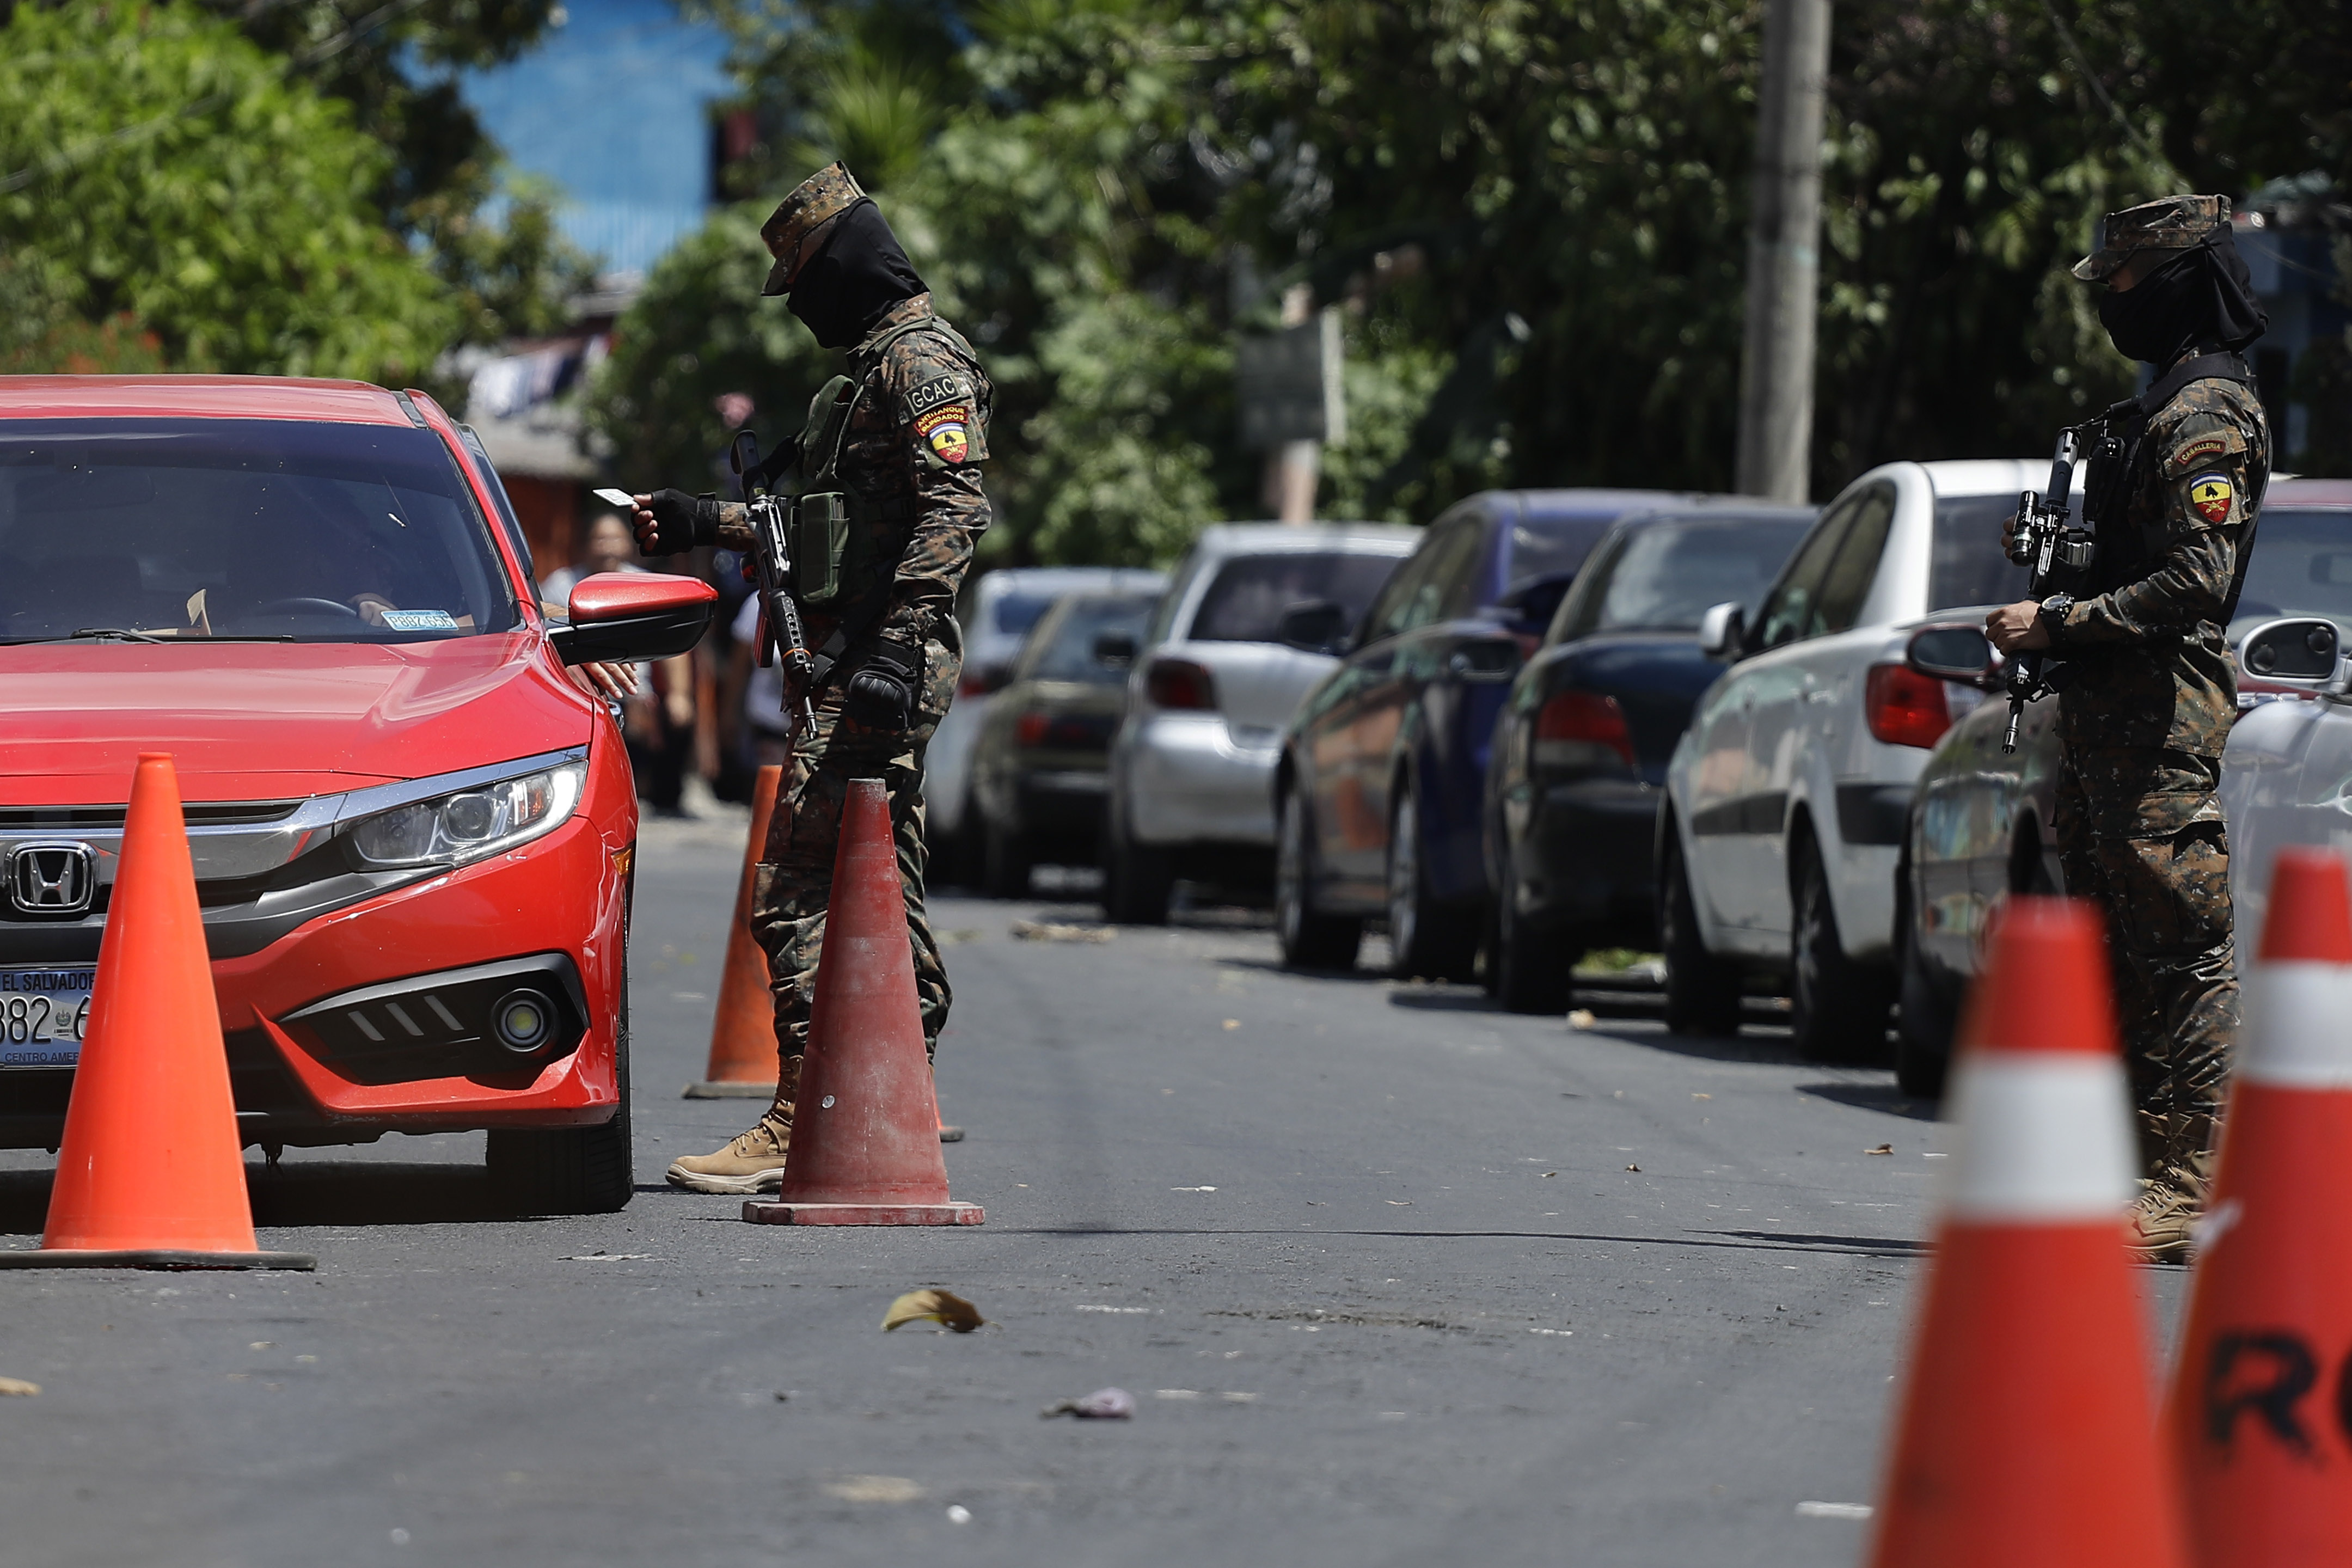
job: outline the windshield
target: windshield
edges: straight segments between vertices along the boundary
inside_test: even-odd
[[[1581,583],[1563,632],[1563,639],[1607,630],[1696,630],[1705,611],[1716,604],[1737,600],[1752,619],[1761,596],[1811,525],[1809,517],[1730,518],[1662,522],[1633,526],[1622,535],[1589,587]]]
[[[2030,569],[2009,562],[2001,547],[2002,523],[2017,510],[2018,497],[2012,494],[1938,498],[1935,503],[1933,553],[1929,589],[1928,610],[2015,603],[2029,596]]]
[[[1517,521],[1510,530],[1508,556],[1503,574],[1506,582],[1518,582],[1531,577],[1579,571],[1592,548],[1611,528],[1620,513],[1608,516],[1533,515]]]
[[[11,567],[0,583],[0,641],[66,638],[85,631],[128,632],[158,638],[249,637],[310,642],[407,642],[507,631],[518,625],[515,596],[485,521],[446,447],[429,429],[320,422],[121,418],[0,421],[0,555]]]
[[[1059,595],[1050,592],[1016,592],[1006,593],[996,603],[992,610],[993,629],[1002,635],[1016,637],[1026,636],[1058,598]]]
[[[2348,641],[2352,639],[2352,510],[2332,508],[2283,507],[2260,513],[2237,612],[2227,631],[2232,641],[2259,623],[2283,616],[2323,616],[2334,621]]]
[[[1277,629],[1284,612],[1294,605],[1313,601],[1337,602],[1345,612],[1346,625],[1357,621],[1399,563],[1400,556],[1332,552],[1287,552],[1231,558],[1223,564],[1202,599],[1188,635],[1192,641],[1278,642]]]
[[[1022,679],[1116,686],[1127,680],[1128,667],[1105,665],[1095,658],[1095,641],[1105,634],[1122,633],[1139,641],[1156,602],[1156,596],[1072,596],[1052,620],[1040,627],[1044,640],[1032,645]]]

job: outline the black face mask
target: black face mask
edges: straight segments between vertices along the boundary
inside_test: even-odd
[[[2230,230],[2222,227],[2203,243],[2173,258],[2126,291],[2109,290],[2099,301],[2099,316],[2119,353],[2166,369],[2194,348],[2241,350],[2263,335],[2268,321],[2251,289],[2249,275]]]
[[[803,266],[786,301],[791,311],[807,326],[821,345],[837,350],[856,346],[890,306],[928,290],[874,203],[865,199],[841,216],[819,253]]]

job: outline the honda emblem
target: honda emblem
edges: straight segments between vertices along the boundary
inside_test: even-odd
[[[22,913],[40,915],[68,915],[85,913],[90,908],[98,885],[98,854],[89,845],[72,841],[19,843],[9,849],[6,861],[7,891],[13,906]]]

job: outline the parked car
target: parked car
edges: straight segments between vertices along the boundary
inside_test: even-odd
[[[138,753],[174,755],[240,1125],[263,1148],[369,1142],[386,1132],[488,1130],[490,1169],[519,1202],[544,1210],[617,1210],[631,1195],[626,950],[637,806],[621,737],[605,708],[566,677],[564,661],[667,657],[699,639],[717,600],[707,583],[657,573],[591,576],[572,595],[570,625],[550,626],[513,542],[497,479],[430,397],[347,382],[181,376],[0,378],[0,722],[10,739],[0,790],[0,1145],[55,1148],[71,1088]]]
[[[1667,1019],[1676,1028],[1726,1033],[1737,1027],[1742,984],[1753,971],[1786,976],[1796,1047],[1820,1060],[1859,1060],[1881,1054],[1895,992],[1893,880],[1914,783],[1950,717],[1945,685],[1905,663],[1909,631],[1936,611],[2012,601],[2024,594],[2024,572],[2004,557],[2000,527],[2023,490],[2046,481],[2046,462],[1983,460],[1888,464],[1863,475],[1831,502],[1767,595],[1753,626],[1732,603],[1710,610],[1700,641],[1733,666],[1704,696],[1669,767],[1658,858]]]
[[[1258,881],[1269,871],[1275,826],[1267,797],[1283,730],[1302,697],[1336,662],[1325,645],[1360,613],[1422,537],[1416,529],[1362,523],[1292,524],[1218,525],[1203,530],[1179,565],[1139,650],[1128,711],[1113,746],[1103,852],[1105,908],[1114,921],[1163,922],[1178,879]],[[1286,615],[1295,610],[1291,630],[1309,625],[1314,635],[1282,641]]]
[[[1668,761],[1699,696],[1721,671],[1698,647],[1697,624],[1709,606],[1731,599],[1749,616],[1816,515],[1814,508],[1759,505],[1641,513],[1619,521],[1596,547],[1533,655],[1511,684],[1496,723],[1486,776],[1484,838],[1495,918],[1488,981],[1505,1008],[1523,1012],[1565,1011],[1575,962],[1590,947],[1649,947],[1655,926],[1654,826]]]
[[[1960,998],[1979,969],[1981,937],[1993,912],[2010,895],[2063,888],[2052,831],[2060,755],[2053,697],[2027,705],[2015,754],[2000,752],[2008,703],[1982,700],[1977,685],[1962,681],[1945,686],[1951,722],[1921,772],[1903,841],[1896,886],[1900,998],[1896,1058],[1897,1079],[1907,1092],[1931,1097],[1940,1091]],[[2241,648],[2259,628],[2284,618],[2324,616],[2352,647],[2352,481],[2282,479],[2267,488],[2241,599],[2227,635]],[[2298,726],[2317,710],[2298,700],[2315,695],[2312,678],[2280,673],[2277,648],[2249,660],[2242,654],[2238,679],[2240,719],[2225,758],[2223,790],[2233,841],[2232,879],[2241,888],[2240,924],[2254,931],[2276,843],[2306,841],[2297,809],[2271,787],[2286,758],[2305,759],[2310,740]],[[1990,651],[1968,640],[1980,614],[1939,635],[1941,657],[1911,661],[1947,674],[1990,662]]]
[[[1060,598],[1034,628],[1006,683],[991,704],[971,759],[971,806],[983,843],[984,887],[992,897],[1013,898],[1024,894],[1036,863],[1094,865],[1100,838],[1108,745],[1119,723],[1134,653],[1157,601],[1157,594],[1077,593]]]
[[[1507,686],[1538,642],[1593,544],[1626,512],[1700,500],[1655,490],[1486,491],[1460,502],[1430,525],[1419,549],[1389,583],[1344,647],[1344,660],[1309,694],[1288,728],[1274,784],[1277,821],[1276,926],[1286,961],[1308,967],[1352,964],[1365,919],[1386,915],[1396,974],[1469,979],[1486,925],[1487,875],[1483,847],[1483,797],[1487,752]]]
[[[959,603],[958,620],[963,642],[963,667],[956,700],[927,745],[923,787],[933,879],[950,883],[982,874],[984,848],[975,822],[970,823],[971,757],[995,692],[1012,679],[1012,669],[1030,632],[1058,598],[1076,592],[1160,593],[1167,582],[1163,574],[1139,568],[1086,567],[999,568],[968,580]]]

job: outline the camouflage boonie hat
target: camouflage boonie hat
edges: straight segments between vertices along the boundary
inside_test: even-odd
[[[788,293],[810,238],[829,221],[866,195],[843,162],[835,162],[793,188],[761,227],[761,236],[776,262],[761,291],[764,297]]]
[[[2227,196],[2193,195],[2166,197],[2109,214],[2099,220],[2093,239],[2093,253],[2074,266],[2073,275],[2085,281],[2104,280],[2133,254],[2145,249],[2173,250],[2193,247],[2217,228],[2230,223],[2231,203]]]

